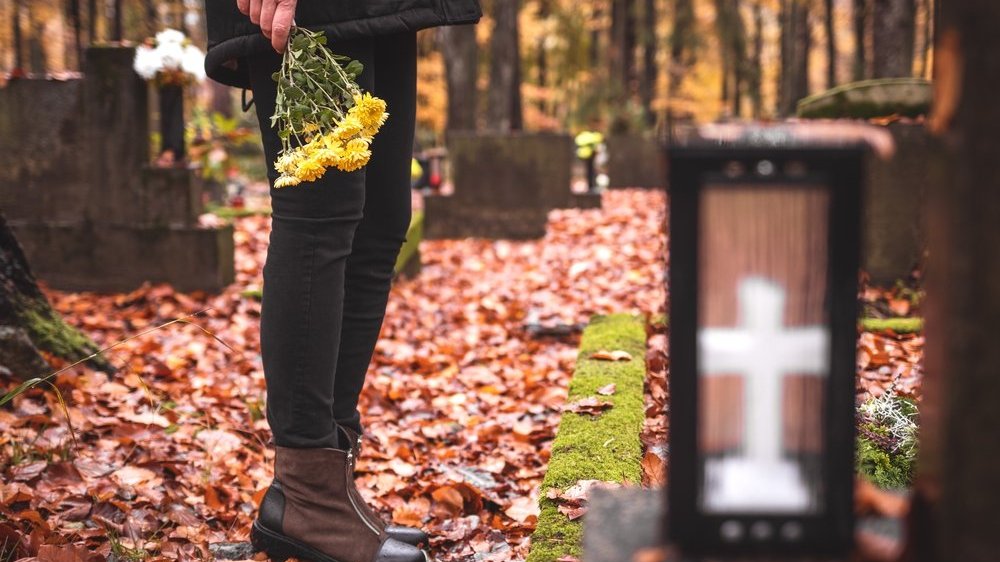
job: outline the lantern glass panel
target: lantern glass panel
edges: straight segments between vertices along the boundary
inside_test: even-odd
[[[701,191],[699,209],[698,373],[700,474],[699,505],[706,514],[747,513],[814,514],[823,510],[824,381],[829,374],[828,253],[829,192],[822,184],[708,183]]]

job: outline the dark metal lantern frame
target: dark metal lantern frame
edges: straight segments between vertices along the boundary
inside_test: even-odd
[[[862,179],[866,149],[865,145],[817,146],[790,143],[779,146],[748,143],[679,146],[670,149],[670,272],[669,277],[670,297],[671,403],[669,411],[669,435],[670,449],[666,527],[670,538],[686,555],[844,555],[851,549],[853,538],[854,446],[855,432],[855,366]],[[751,188],[754,184],[828,190],[828,297],[826,301],[830,346],[829,376],[824,381],[822,500],[819,512],[811,515],[781,514],[708,514],[699,510],[698,495],[701,485],[701,452],[698,447],[699,397],[697,350],[699,287],[699,206],[702,190],[708,184],[715,186],[730,184]],[[720,537],[720,526],[733,520],[747,530],[756,524],[765,524],[776,530],[791,522],[800,532],[794,540],[775,532],[765,539],[743,532],[743,539],[726,541]],[[771,174],[761,175],[758,169],[770,170]],[[770,167],[757,168],[763,162],[770,162]],[[794,169],[794,178],[785,172]]]

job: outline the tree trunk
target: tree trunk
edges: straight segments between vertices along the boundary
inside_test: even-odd
[[[70,0],[68,8],[68,18],[73,31],[73,59],[75,62],[75,67],[78,71],[82,66],[82,59],[81,18],[80,0]]]
[[[929,261],[928,266],[925,400],[921,407],[920,475],[915,485],[915,518],[927,532],[911,533],[910,550],[920,562],[984,562],[996,560],[1000,547],[1000,512],[995,504],[1000,482],[1000,411],[995,402],[1000,393],[1000,346],[996,346],[996,332],[1000,316],[1000,262],[996,256],[1000,238],[1000,150],[1000,111],[994,89],[1000,78],[1000,4],[994,0],[941,1],[941,18],[935,53],[935,115],[931,122],[950,144],[955,173],[947,185],[937,185],[929,207]]]
[[[671,36],[671,55],[669,89],[668,96],[672,97],[680,91],[688,71],[694,64],[696,57],[697,36],[695,29],[695,21],[693,0],[674,0],[673,7],[673,28]]]
[[[870,76],[868,70],[867,35],[868,9],[868,0],[853,0],[853,29],[855,46],[853,76],[855,81],[863,80]]]
[[[29,32],[27,41],[28,47],[28,67],[32,73],[43,74],[47,72],[49,68],[49,62],[47,58],[44,46],[45,39],[44,26],[42,21],[36,20],[29,4],[28,11],[28,16]]]
[[[97,0],[88,0],[88,45],[92,45],[97,42],[98,18],[98,13]]]
[[[601,28],[596,24],[603,16],[602,6],[596,3],[593,8],[590,36],[590,41],[588,47],[588,60],[591,68],[600,68],[602,60],[601,54],[603,53],[601,37],[602,33]]]
[[[445,64],[447,95],[447,130],[464,130],[471,131],[476,129],[477,78],[478,62],[475,27],[470,25],[441,27],[439,30]]]
[[[921,408],[920,474],[915,489],[917,510],[915,517],[928,532],[912,537],[909,547],[920,562],[985,562],[995,560],[1000,548],[1000,511],[996,507],[996,494],[1000,487],[1000,412],[995,400],[1000,393],[1000,346],[996,345],[995,331],[1000,315],[1000,263],[995,252],[1000,240],[1000,139],[1000,111],[993,88],[1000,80],[1000,33],[1000,4],[994,0],[941,1],[941,18],[935,55],[935,128],[950,142],[955,172],[951,182],[937,186],[929,208],[929,261],[927,267],[927,341],[924,403]]]
[[[52,308],[38,286],[20,246],[2,214],[0,214],[0,365],[10,370],[17,378],[26,379],[47,375],[51,369],[37,350],[45,351],[68,361],[77,361],[97,351],[96,345],[78,331],[64,323],[58,314]],[[97,369],[111,371],[111,367],[103,357],[91,359],[90,364]]]
[[[933,42],[933,33],[934,5],[933,0],[922,0],[924,16],[921,32],[921,45],[919,67],[920,65],[919,76],[924,77],[928,76],[931,46]]]
[[[111,41],[121,41],[123,38],[123,0],[114,0],[114,15]]]
[[[495,25],[491,40],[490,81],[488,104],[489,128],[504,132],[522,130],[522,104],[520,92],[521,78],[518,21],[520,0],[494,0],[493,6]]]
[[[14,68],[24,70],[24,56],[21,23],[21,8],[22,0],[14,0],[13,9],[13,16],[11,20],[12,30],[12,37],[14,44]]]
[[[727,27],[729,16],[727,12],[727,0],[715,0],[716,20],[716,30],[720,46],[719,51],[721,62],[720,101],[724,110],[728,110],[728,106],[730,98],[730,93],[733,62],[729,39],[729,31]]]
[[[915,0],[874,0],[873,35],[873,72],[875,78],[910,77],[913,71],[915,30]]]
[[[158,20],[159,20],[158,10],[156,4],[156,0],[143,0],[143,4],[145,16],[146,32],[146,36],[152,36],[159,28]]]
[[[730,111],[733,116],[739,116],[742,103],[741,95],[745,80],[746,52],[746,31],[737,0],[715,0],[717,17],[716,25],[721,47],[721,53],[723,62],[722,101],[729,106]]]
[[[635,9],[635,0],[612,0],[611,42],[609,62],[610,70],[609,74],[612,78],[616,96],[622,101],[631,99],[636,92],[637,81],[636,76],[635,51],[637,43]]]
[[[656,23],[657,19],[656,0],[645,0],[642,36],[642,50],[643,70],[640,83],[640,96],[646,124],[652,127],[656,122],[656,114],[652,106],[655,97],[658,74],[658,68],[656,62],[657,46]]]
[[[827,89],[835,87],[837,83],[837,49],[834,0],[824,0],[825,8],[825,18],[824,23],[827,45]]]
[[[536,54],[537,85],[540,89],[545,90],[549,82],[549,70],[548,51],[546,44],[549,37],[547,34],[541,34],[535,46]],[[539,22],[546,23],[551,13],[551,9],[549,4],[549,0],[538,0],[537,18]],[[546,96],[541,96],[537,103],[540,111],[544,114],[548,112],[549,106]]]
[[[756,0],[753,6],[754,36],[753,41],[753,50],[751,56],[751,68],[748,74],[748,93],[751,99],[753,118],[758,119],[763,115],[763,99],[762,84],[763,70],[764,27],[763,8],[760,0]]]
[[[808,7],[803,0],[782,0],[781,52],[782,70],[781,76],[779,112],[783,115],[793,115],[796,110],[797,102],[809,94],[809,53],[811,42]]]

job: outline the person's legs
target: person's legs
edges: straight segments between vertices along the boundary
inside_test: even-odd
[[[342,330],[336,372],[333,412],[337,424],[342,424],[361,433],[360,415],[357,410],[358,400],[381,327],[393,276],[393,269],[410,222],[411,212],[410,168],[413,148],[416,99],[416,35],[412,32],[377,37],[374,42],[374,60],[375,66],[373,94],[387,101],[388,120],[373,141],[371,160],[366,169],[364,215],[354,237],[352,253],[347,260]]]
[[[382,524],[369,510],[360,508],[353,481],[354,463],[351,440],[333,419],[335,382],[345,307],[345,268],[355,246],[355,231],[362,219],[366,195],[365,169],[349,174],[330,169],[318,180],[280,189],[271,188],[272,228],[265,266],[261,318],[261,351],[268,391],[267,417],[275,438],[275,477],[262,500],[251,529],[251,541],[255,548],[280,561],[289,557],[327,562],[423,562],[425,554],[407,541],[426,541],[423,533],[405,532]],[[271,75],[280,65],[280,56],[270,53],[248,61],[271,184],[278,176],[271,166],[280,149],[280,141],[269,123],[277,95]],[[336,42],[329,46],[334,52],[356,58],[366,66],[358,81],[364,90],[373,90],[374,58],[373,38]]]
[[[276,445],[286,447],[342,447],[332,413],[345,298],[345,269],[365,203],[365,170],[347,173],[330,169],[318,180],[280,189],[271,188],[272,229],[264,268],[260,339],[262,359],[268,394],[266,412]],[[276,95],[276,85],[270,76],[280,67],[281,55],[272,52],[248,59],[254,98],[272,185],[277,176],[272,166],[281,147],[276,131],[269,126]],[[374,61],[373,38],[332,42],[330,49],[361,61],[367,69],[358,77],[361,87],[367,90],[373,87]]]

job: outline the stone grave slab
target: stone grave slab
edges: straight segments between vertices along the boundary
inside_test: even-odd
[[[848,118],[865,119],[895,115],[911,117],[928,114],[933,98],[931,82],[921,78],[885,78],[848,83],[813,95],[799,101],[797,111],[798,117],[811,118]]]
[[[548,213],[551,209],[570,207],[575,201],[570,191],[574,146],[571,136],[554,133],[487,133],[449,132],[448,149],[454,187],[453,195],[429,195],[425,197],[425,239],[476,237],[499,239],[532,239],[544,236]]]
[[[149,166],[148,88],[132,69],[133,47],[103,46],[88,48],[83,75],[65,80],[17,79],[0,90],[0,206],[21,243],[36,275],[56,288],[71,290],[128,291],[145,281],[170,282],[181,290],[218,290],[234,280],[232,226],[206,227],[198,226],[203,186],[195,168],[156,168]]]
[[[665,156],[661,144],[653,138],[637,135],[612,135],[606,141],[608,154],[607,171],[611,188],[626,188],[630,187],[647,188],[663,188],[667,177]]]
[[[913,267],[923,261],[927,242],[926,207],[930,190],[936,185],[946,185],[954,176],[941,140],[935,138],[920,124],[895,123],[886,127],[895,144],[895,154],[889,159],[872,158],[869,164],[867,188],[864,194],[864,267],[873,282],[882,285],[891,285],[898,279],[906,278]]]

